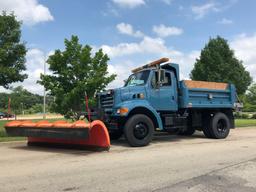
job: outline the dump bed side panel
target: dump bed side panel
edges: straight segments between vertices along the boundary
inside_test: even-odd
[[[180,83],[179,98],[179,107],[182,108],[234,108],[235,99],[235,95],[236,93],[234,85],[230,84],[222,83],[211,82],[197,81],[189,81],[185,80],[187,81],[181,81]]]

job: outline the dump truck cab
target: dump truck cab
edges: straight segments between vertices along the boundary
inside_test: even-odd
[[[155,131],[165,131],[171,133],[176,133],[184,135],[192,135],[196,130],[203,131],[207,137],[214,138],[224,138],[229,134],[229,129],[234,127],[234,123],[233,112],[236,100],[236,93],[234,85],[226,83],[207,82],[197,81],[180,81],[179,74],[179,65],[174,63],[169,63],[166,57],[135,69],[134,69],[123,87],[102,92],[97,95],[98,101],[98,110],[95,118],[100,119],[107,125],[111,139],[118,139],[123,133],[131,146],[143,146],[148,144],[151,140]]]
[[[118,129],[118,125],[122,126],[122,122],[129,116],[137,111],[143,111],[155,118],[154,123],[159,127],[157,128],[163,129],[162,122],[160,117],[158,113],[160,111],[169,111],[176,112],[178,109],[178,96],[177,91],[178,83],[176,74],[178,74],[178,64],[167,64],[162,67],[161,76],[162,74],[161,84],[158,84],[158,79],[159,71],[153,68],[145,69],[141,70],[130,75],[126,81],[123,87],[106,91],[98,94],[98,106],[101,110],[101,119],[107,124],[110,131]]]

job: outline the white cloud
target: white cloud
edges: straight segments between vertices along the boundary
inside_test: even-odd
[[[200,50],[193,50],[187,53],[167,47],[164,40],[159,38],[144,37],[144,39],[137,43],[121,43],[115,46],[111,46],[105,45],[105,48],[108,48],[106,53],[110,54],[111,59],[109,67],[109,73],[117,73],[117,79],[110,84],[109,88],[119,87],[123,85],[123,80],[125,80],[131,72],[132,69],[146,63],[151,59],[155,59],[163,57],[169,57],[172,62],[179,64],[180,70],[180,75],[181,79],[189,79],[189,75],[194,65],[196,58],[199,58],[200,54]],[[255,52],[256,48],[256,34],[250,35],[242,34],[233,39],[230,43],[231,48],[235,50],[235,54],[240,60],[244,60],[243,61],[247,71],[248,69],[255,82],[256,80],[256,56]],[[137,57],[148,58],[142,62],[135,62],[137,61],[131,58],[139,58]],[[107,50],[103,49],[105,51]]]
[[[107,9],[102,10],[101,13],[103,16],[112,16],[119,17],[120,15],[119,11],[117,10],[115,6],[113,6],[113,4],[109,2],[107,2],[106,6],[107,4]]]
[[[44,63],[46,58],[45,57],[46,54],[42,51],[38,49],[32,49],[28,50],[26,57],[27,62],[26,63],[27,71],[26,69],[26,74],[28,74],[28,78],[22,83],[16,83],[12,86],[20,85],[24,86],[24,88],[34,93],[36,93],[42,95],[43,93],[43,86],[40,85],[36,83],[40,78],[40,74],[44,72]]]
[[[117,76],[115,80],[109,84],[108,88],[115,88],[120,87],[124,85],[124,79],[125,81],[128,77],[132,69],[136,67],[136,63],[129,60],[126,60],[121,63],[123,64],[109,64],[108,67],[108,72],[111,74],[117,74]]]
[[[254,80],[255,82],[256,80],[256,56],[255,52],[256,48],[256,33],[252,35],[250,35],[242,34],[238,36],[230,43],[231,47],[231,48],[235,50],[235,54],[239,59],[243,61],[246,68],[250,73]]]
[[[163,57],[167,57],[171,58],[171,62],[178,63],[180,67],[180,73],[181,79],[188,79],[191,70],[195,61],[195,58],[199,56],[200,51],[192,51],[188,53],[184,53],[182,52],[166,46],[164,40],[159,38],[144,37],[140,42],[136,43],[122,43],[115,46],[111,46],[107,45],[102,46],[104,52],[109,54],[111,58],[109,65],[108,70],[111,74],[115,73],[117,76],[116,80],[111,83],[108,87],[110,88],[114,88],[122,86],[124,84],[123,80],[127,79],[132,69],[139,66],[149,62],[152,59],[157,59]],[[45,53],[38,49],[30,49],[27,53],[26,57],[27,61],[26,63],[27,69],[25,73],[28,74],[28,79],[21,83],[15,83],[11,85],[14,87],[21,85],[26,89],[34,93],[42,95],[43,93],[43,87],[35,82],[40,79],[40,74],[43,73],[44,61],[45,55],[49,56],[54,52]],[[141,57],[139,62],[135,59]],[[47,74],[51,73],[47,70]],[[2,91],[1,87],[0,91]],[[48,64],[47,67],[48,70]]]
[[[130,9],[138,7],[142,5],[145,5],[145,1],[143,0],[112,0],[112,2],[123,8],[132,8]]]
[[[182,5],[181,5],[177,8],[181,11],[185,9]]]
[[[40,65],[42,67],[44,63],[45,58],[44,57],[44,52],[38,49],[35,48],[33,49],[28,50],[27,54],[26,55],[26,61],[27,59],[26,65],[28,69],[28,70],[33,71],[36,69],[38,69]]]
[[[113,88],[123,86],[123,80],[127,79],[129,74],[130,74],[132,69],[139,66],[149,62],[151,59],[155,59],[163,57],[169,57],[171,60],[171,62],[178,63],[180,67],[180,75],[181,79],[189,79],[189,74],[192,69],[195,62],[195,59],[199,57],[200,51],[195,50],[188,53],[184,53],[175,49],[167,47],[164,40],[160,38],[153,38],[145,36],[140,42],[128,43],[121,43],[113,46],[105,45],[101,46],[104,52],[108,54],[111,58],[108,70],[112,73],[118,74],[116,80],[112,82],[109,86],[109,88]],[[143,59],[139,59],[138,63],[138,57]],[[145,60],[142,58],[148,58]]]
[[[223,18],[219,21],[218,22],[219,24],[230,25],[228,24],[233,24],[233,21],[229,19],[225,18]]]
[[[207,3],[202,5],[194,6],[191,7],[192,12],[196,15],[195,17],[196,19],[200,19],[204,17],[204,16],[210,12],[214,11],[215,12],[219,11],[219,9],[217,7],[215,3],[211,2]]]
[[[12,87],[22,86],[30,92],[38,94],[43,95],[43,86],[40,86],[42,85],[36,83],[40,78],[40,74],[43,73],[44,73],[44,66],[45,56],[47,56],[47,57],[53,53],[53,51],[49,52],[50,53],[45,53],[42,51],[38,49],[34,48],[29,50],[28,51],[26,55],[26,64],[27,70],[23,73],[26,73],[28,76],[29,77],[22,82],[19,82],[11,84]],[[46,64],[46,73],[48,74],[51,72],[47,71],[48,67],[48,64]],[[0,91],[6,91],[4,92],[8,91],[0,87]]]
[[[194,15],[195,15],[195,19],[200,19],[207,15],[208,14],[214,12],[221,12],[226,10],[230,8],[238,2],[238,0],[227,0],[222,2],[213,0],[211,0],[207,2],[207,3],[199,5],[191,6],[191,10]]]
[[[194,50],[188,53],[182,53],[179,55],[174,55],[173,57],[171,56],[173,62],[179,64],[180,70],[180,79],[190,79],[189,76],[190,73],[193,68],[194,64],[196,60],[197,57],[198,59],[200,55],[200,51],[198,50]]]
[[[183,29],[177,27],[171,26],[166,26],[163,24],[162,24],[158,26],[153,26],[153,32],[154,32],[160,37],[166,37],[176,35],[181,35],[183,33]]]
[[[115,80],[107,87],[110,88],[115,88],[120,87],[124,85],[124,80],[126,80],[131,73],[131,70],[137,67],[147,63],[149,62],[149,58],[157,59],[158,58],[164,57],[168,57],[170,58],[170,62],[173,62],[179,64],[180,70],[180,78],[183,79],[189,79],[189,74],[193,67],[196,59],[197,58],[199,57],[200,51],[192,51],[186,54],[176,50],[168,50],[168,54],[167,52],[163,54],[158,54],[151,58],[148,54],[148,59],[143,62],[139,62],[139,63],[132,60],[131,61],[131,57],[124,57],[122,60],[124,61],[120,61],[109,64],[108,70],[112,75],[113,73],[117,74],[117,76]]]
[[[173,1],[174,0],[162,0],[165,4],[170,5]]]
[[[117,29],[120,33],[135,37],[142,37],[145,35],[140,31],[134,31],[133,26],[129,24],[125,23],[122,22],[122,23],[117,24],[116,27]]]
[[[121,43],[117,45],[113,46],[106,45],[102,45],[101,47],[105,53],[106,53],[111,57],[120,57],[125,55],[129,55],[139,53],[162,53],[166,51],[167,51],[167,49],[164,44],[164,42],[162,39],[158,38],[153,38],[145,36],[141,42],[137,43]]]
[[[3,0],[1,1],[0,2],[0,11],[7,11],[7,13],[14,12],[18,19],[23,21],[25,25],[26,24],[29,25],[33,25],[37,23],[48,21],[52,21],[54,19],[50,12],[48,8],[41,4],[39,4],[37,0],[11,0],[7,1]]]

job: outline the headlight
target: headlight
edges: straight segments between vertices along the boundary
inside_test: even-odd
[[[124,115],[127,113],[128,113],[129,109],[124,107],[122,108],[117,109],[117,114]]]

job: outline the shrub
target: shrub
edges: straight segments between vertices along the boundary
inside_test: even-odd
[[[250,117],[250,115],[246,113],[239,112],[235,112],[234,114],[234,118],[237,119],[249,119]]]
[[[234,118],[237,119],[241,119],[241,112],[235,112],[234,114]]]
[[[256,113],[254,113],[251,118],[254,119],[256,119]]]
[[[244,103],[244,106],[242,110],[245,112],[256,112],[256,105],[253,105],[249,103]]]
[[[250,115],[245,113],[242,113],[241,116],[242,119],[249,119],[250,117]]]

